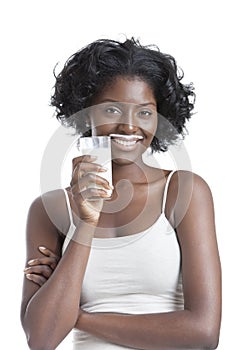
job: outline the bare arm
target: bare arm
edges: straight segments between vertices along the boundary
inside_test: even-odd
[[[91,246],[79,244],[75,240],[70,242],[65,253],[59,262],[54,272],[48,280],[40,289],[30,281],[25,278],[24,285],[24,296],[22,306],[22,323],[29,342],[29,346],[33,349],[41,348],[54,349],[64,338],[73,327],[78,317],[78,308],[83,277]],[[60,255],[61,249],[59,245],[59,241],[58,234],[52,226],[49,228],[50,224],[46,218],[46,213],[43,213],[42,205],[38,199],[32,206],[30,211],[28,223],[28,256],[32,257],[37,255],[36,250],[39,245],[45,245]],[[85,234],[87,228],[90,235],[95,233],[90,231],[90,227],[86,228],[84,224],[78,228],[77,233]],[[40,220],[40,224],[36,225],[36,220]]]
[[[47,247],[57,255],[61,257],[58,264],[50,277],[41,287],[28,279],[24,280],[21,314],[22,324],[26,334],[29,346],[32,350],[43,349],[49,350],[56,348],[74,326],[77,321],[82,283],[91,247],[91,243],[99,217],[101,209],[101,198],[106,195],[106,191],[85,189],[90,177],[85,175],[85,169],[89,170],[92,168],[97,172],[97,165],[91,164],[92,160],[86,160],[85,165],[82,169],[83,174],[82,181],[78,183],[78,165],[85,157],[78,157],[74,163],[74,169],[71,188],[77,218],[76,227],[73,238],[68,245],[65,253],[61,256],[62,242],[61,237],[58,231],[57,227],[67,226],[64,222],[66,219],[61,216],[65,213],[60,208],[64,203],[64,194],[61,201],[59,194],[64,191],[55,191],[54,195],[46,194],[43,198],[38,198],[32,205],[29,212],[27,226],[27,261],[38,256],[38,247],[43,246]],[[97,197],[95,209],[94,206],[87,205],[86,197],[94,195]],[[107,187],[107,183],[103,183],[104,179],[97,180]]]
[[[213,201],[210,190],[204,181],[199,176],[194,176],[194,185],[190,203],[185,215],[177,227],[177,233],[180,244],[182,256],[182,272],[184,295],[184,310],[172,312],[146,315],[130,315],[111,313],[82,313],[76,325],[77,328],[114,343],[139,349],[189,349],[198,348],[215,349],[218,343],[221,314],[221,272],[215,231]],[[177,179],[174,175],[169,191],[168,208],[174,205],[176,195]],[[180,221],[177,219],[182,206],[182,199],[175,211],[175,221]]]

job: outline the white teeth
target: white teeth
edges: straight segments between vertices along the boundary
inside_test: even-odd
[[[127,141],[119,139],[114,139],[114,143],[115,142],[122,145],[127,146],[134,146],[132,145],[136,144],[137,141]]]
[[[142,139],[144,138],[140,135],[127,135],[121,134],[123,135],[119,134],[110,134],[109,136],[113,138],[117,138],[118,139],[120,138],[126,140],[134,139],[135,140]]]
[[[134,135],[116,134],[110,134],[110,136],[115,143],[128,147],[126,146],[132,146],[136,144],[139,140],[143,139],[143,136],[139,135]]]

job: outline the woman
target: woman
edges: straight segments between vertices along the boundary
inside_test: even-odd
[[[184,133],[185,121],[191,117],[193,91],[192,86],[182,84],[175,61],[172,57],[150,47],[143,47],[132,38],[123,43],[109,40],[96,41],[73,55],[57,78],[52,103],[56,108],[58,117],[65,125],[74,127],[82,136],[99,135],[113,135],[111,144],[112,150],[113,189],[101,175],[105,170],[91,157],[81,156],[74,159],[71,183],[68,189],[49,192],[34,201],[29,211],[27,229],[27,267],[25,271],[21,317],[30,349],[55,349],[70,331],[74,328],[74,349],[213,349],[217,347],[219,335],[221,314],[221,272],[215,231],[213,201],[209,187],[201,177],[188,171],[170,171],[148,166],[142,161],[142,154],[150,147],[152,151],[164,151]],[[89,188],[92,183],[99,184],[102,188]],[[96,201],[88,200],[94,196]]]

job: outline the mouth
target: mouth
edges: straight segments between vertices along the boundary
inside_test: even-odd
[[[110,136],[113,142],[119,145],[121,145],[125,147],[131,147],[135,145],[137,145],[135,144],[143,139],[144,138],[140,135],[131,135],[115,134],[111,134],[108,136]]]

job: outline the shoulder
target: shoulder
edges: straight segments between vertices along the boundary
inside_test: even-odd
[[[170,187],[174,189],[180,189],[184,188],[187,189],[189,188],[193,190],[191,191],[206,191],[210,192],[210,189],[206,181],[199,175],[190,171],[184,170],[176,170],[172,175],[169,186]]]
[[[211,195],[211,191],[209,186],[205,179],[199,175],[190,171],[183,170],[179,170],[174,172],[171,178],[169,186],[171,190],[171,191],[176,192],[179,196],[179,192],[184,193],[185,191],[186,195],[194,196],[201,195],[201,196],[206,195]]]
[[[64,203],[64,192],[62,189],[58,189],[56,190],[50,191],[42,194],[33,200],[30,206],[29,211],[47,211],[48,207],[52,206],[59,207],[59,206],[63,201]],[[57,204],[57,205],[54,204],[58,203]]]
[[[69,218],[67,210],[65,194],[63,189],[58,189],[56,190],[50,191],[42,194],[33,200],[30,206],[28,215],[30,219],[31,218],[37,219],[37,221],[50,223],[55,228],[61,233],[66,233],[69,225]]]
[[[167,199],[167,208],[173,220],[176,227],[181,220],[182,220],[188,211],[193,210],[197,211],[197,206],[200,210],[203,205],[209,205],[213,203],[211,191],[206,181],[199,175],[190,171],[182,170],[178,170],[173,173],[169,185]]]

